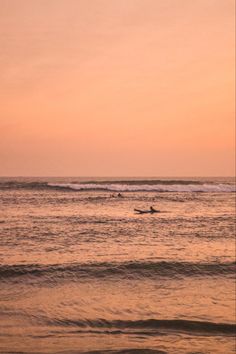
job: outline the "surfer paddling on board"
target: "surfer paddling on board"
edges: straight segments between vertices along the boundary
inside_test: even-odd
[[[152,207],[151,205],[150,210],[146,210],[134,209],[135,212],[142,214],[147,214],[147,213],[151,214],[155,213],[159,213],[160,211],[153,208],[153,205]]]

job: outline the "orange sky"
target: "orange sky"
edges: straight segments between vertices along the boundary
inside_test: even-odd
[[[228,176],[234,173],[234,0],[19,0],[0,0],[0,132],[0,175],[9,176],[187,176]]]

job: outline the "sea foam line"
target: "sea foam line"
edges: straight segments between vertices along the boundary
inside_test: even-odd
[[[219,193],[236,192],[236,186],[229,184],[191,184],[187,185],[179,184],[170,185],[162,184],[155,184],[157,185],[151,184],[152,185],[146,184],[133,185],[123,184],[114,184],[92,183],[85,183],[81,184],[71,183],[48,183],[49,187],[59,188],[73,190],[81,191],[88,190],[104,190],[116,192],[133,192],[137,191],[158,192],[206,192]]]

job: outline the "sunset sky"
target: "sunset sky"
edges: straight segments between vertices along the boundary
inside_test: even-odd
[[[15,0],[0,0],[0,167],[0,176],[229,176],[234,174],[234,23],[234,0]]]

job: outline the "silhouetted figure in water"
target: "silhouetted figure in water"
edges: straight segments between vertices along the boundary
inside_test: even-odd
[[[151,206],[150,209],[151,212],[154,213],[158,211]]]
[[[160,210],[157,210],[155,209],[151,206],[149,210],[134,209],[134,211],[140,214],[147,214],[160,213]]]
[[[110,197],[113,198],[118,198],[116,197],[120,198],[123,198],[123,195],[120,193],[116,194],[118,195],[114,194],[111,194]]]

